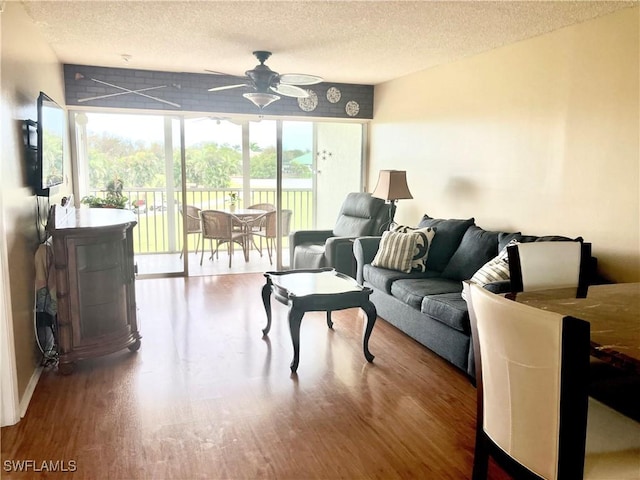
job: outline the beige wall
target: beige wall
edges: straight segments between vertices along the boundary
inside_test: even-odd
[[[603,274],[617,281],[640,281],[639,120],[639,7],[634,7],[600,18],[383,84],[375,88],[375,104],[370,141],[369,191],[374,186],[379,168],[406,169],[414,200],[399,201],[397,220],[415,225],[424,213],[437,217],[474,218],[482,228],[515,231],[539,235],[554,234],[581,236],[592,243]]]
[[[10,305],[14,334],[19,399],[21,400],[37,365],[33,326],[34,280],[34,269],[33,256],[38,243],[36,231],[36,198],[25,184],[24,159],[21,126],[22,119],[37,119],[36,100],[41,89],[61,105],[64,105],[62,68],[52,50],[41,38],[19,2],[6,2],[0,15],[1,27],[0,112],[0,149],[2,173],[1,178],[0,206],[3,222],[0,226],[0,253],[6,255],[8,272],[3,271],[0,286],[10,299]],[[51,203],[58,201],[64,195],[72,191],[70,180],[52,192]],[[65,169],[70,179],[70,161],[67,157]],[[40,201],[43,206],[46,214],[46,201]]]

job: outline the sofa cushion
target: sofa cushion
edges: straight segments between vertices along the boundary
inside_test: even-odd
[[[391,294],[403,302],[420,311],[424,296],[446,293],[462,292],[462,285],[460,282],[438,277],[433,278],[425,279],[410,278],[412,279],[400,279],[393,282],[391,286]]]
[[[401,279],[408,279],[425,278],[438,277],[440,273],[431,271],[406,273],[373,266],[370,264],[365,264],[363,268],[363,281],[369,285],[388,294],[391,294],[391,286],[394,281]]]
[[[499,232],[487,231],[477,226],[471,225],[465,232],[459,246],[453,255],[442,273],[443,277],[461,281],[471,278],[477,270],[490,260],[496,256],[498,252],[498,238]]]
[[[500,252],[512,241],[519,241],[522,236],[521,232],[508,233],[504,232],[500,232],[498,236],[498,251]]]
[[[416,244],[418,237],[416,234],[385,231],[382,236],[378,250],[371,264],[374,266],[409,273],[412,269],[412,262],[416,253]]]
[[[412,233],[416,235],[416,249],[411,264],[411,270],[424,272],[426,269],[426,261],[428,257],[428,252],[434,236],[436,232],[434,228],[429,227],[421,228],[420,229],[408,226],[394,224],[390,230],[394,232],[407,233]]]
[[[435,219],[425,214],[419,224],[417,228],[431,227],[435,227],[436,233],[431,244],[426,264],[427,270],[433,270],[441,272],[445,269],[455,251],[458,247],[463,236],[468,227],[474,224],[474,218],[464,220],[458,219]]]
[[[582,237],[571,238],[563,236],[553,235],[542,236],[526,235],[521,234],[515,238],[521,243],[535,242],[558,241],[583,241]]]
[[[524,235],[520,232],[508,233],[501,232],[498,238],[500,252],[510,241],[515,240],[522,243],[545,241],[583,241],[583,237],[572,238],[554,235],[544,236]]]
[[[421,307],[421,312],[436,320],[449,326],[454,329],[468,334],[470,330],[470,325],[466,301],[461,297],[460,293],[446,293],[444,294],[431,295],[424,297]]]

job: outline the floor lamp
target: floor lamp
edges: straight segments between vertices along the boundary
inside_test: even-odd
[[[389,205],[389,220],[384,230],[389,229],[393,221],[395,210],[395,205],[398,199],[412,199],[413,197],[408,188],[406,177],[406,171],[392,170],[380,170],[377,184],[372,194],[373,197],[379,198],[385,200]]]

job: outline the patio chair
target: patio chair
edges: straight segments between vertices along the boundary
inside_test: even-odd
[[[578,479],[622,479],[637,478],[640,471],[640,424],[593,399],[588,398],[590,335],[588,322],[515,302],[465,281],[463,285],[469,309],[475,359],[477,388],[477,410],[476,439],[472,480],[486,480],[489,456],[514,478],[559,480]]]
[[[263,210],[268,212],[273,211],[277,210],[276,209],[275,205],[274,205],[270,203],[260,203],[258,204],[250,205],[250,206],[246,208],[250,209]]]
[[[202,233],[202,224],[200,216],[201,209],[197,207],[188,205],[186,207],[186,222],[187,240],[189,235],[197,235],[197,240],[195,254],[197,255],[199,247],[200,240]],[[182,258],[185,251],[189,252],[188,251],[188,240],[181,251],[180,258]],[[182,214],[182,209],[179,209],[180,214]]]
[[[266,225],[266,216],[261,216],[249,225],[251,232],[264,232]],[[272,204],[268,203],[261,203],[257,204],[251,205],[247,209],[262,210],[268,212],[273,212],[276,210],[276,206]],[[260,250],[261,252],[262,245],[260,245]]]
[[[272,259],[273,252],[277,236],[277,211],[272,211],[263,216],[262,228],[256,231],[251,230],[251,234],[260,238],[260,243],[259,252],[262,257],[262,239],[265,238],[270,264],[273,264]],[[280,218],[281,218],[281,234],[284,238],[289,235],[293,210],[282,210]]]
[[[231,267],[235,243],[239,244],[243,249],[246,258],[245,242],[247,233],[244,229],[238,231],[234,229],[234,224],[242,224],[243,222],[235,216],[226,212],[214,210],[202,210],[201,213],[203,233],[202,234],[203,239],[209,239],[211,247],[211,260],[215,254],[218,259],[218,252],[220,245],[227,243],[227,249],[229,257],[229,268]],[[204,244],[203,246],[200,265],[202,265],[204,253]],[[216,242],[216,247],[214,252],[213,245],[214,239]]]

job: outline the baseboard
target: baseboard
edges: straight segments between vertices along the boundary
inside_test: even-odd
[[[26,414],[27,409],[40,377],[43,370],[43,366],[38,366],[34,371],[31,377],[23,395],[20,401],[19,406],[20,418],[23,418]]]

